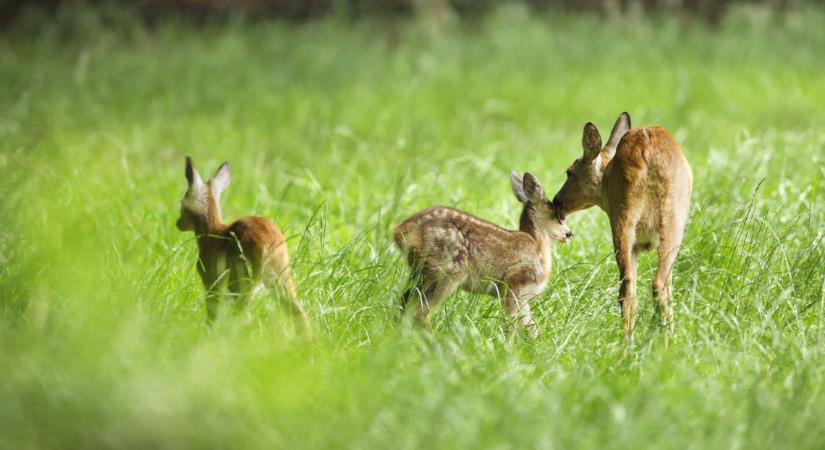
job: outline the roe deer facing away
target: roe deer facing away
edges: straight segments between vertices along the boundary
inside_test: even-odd
[[[225,161],[209,181],[204,182],[187,156],[185,173],[188,183],[188,189],[181,202],[180,217],[177,221],[177,227],[182,231],[194,231],[197,241],[199,256],[196,267],[207,292],[206,303],[208,320],[212,322],[216,317],[224,291],[228,291],[238,311],[244,309],[254,291],[263,287],[275,290],[277,296],[300,321],[305,333],[310,334],[309,322],[296,297],[296,290],[290,268],[287,247],[283,234],[270,220],[262,217],[244,217],[228,225],[223,224],[219,200],[221,194],[230,182],[229,164]]]
[[[653,294],[657,303],[656,310],[662,327],[668,334],[673,332],[672,285],[672,272],[679,248],[682,243],[692,189],[692,175],[691,170],[677,143],[665,129],[659,127],[631,128],[629,115],[625,112],[620,115],[613,128],[607,144],[603,147],[599,132],[592,123],[586,123],[583,132],[583,155],[573,163],[567,171],[567,180],[553,199],[562,219],[568,214],[597,205],[609,215],[620,278],[619,302],[622,312],[624,334],[628,343],[632,343],[637,307],[636,293],[637,253],[657,247],[658,255],[658,266],[653,285]]]
[[[450,208],[438,206],[421,211],[396,226],[394,233],[395,242],[407,258],[410,269],[408,288],[401,298],[402,314],[412,301],[417,308],[416,318],[427,330],[431,329],[428,316],[435,306],[458,288],[471,292],[499,296],[508,320],[507,342],[512,343],[515,332],[513,323],[518,322],[532,339],[538,337],[538,329],[532,317],[529,302],[545,289],[551,270],[551,245],[556,241],[567,242],[573,237],[552,203],[548,201],[538,180],[527,172],[523,178],[511,171],[512,191],[523,206],[518,231],[507,230],[465,213]]]

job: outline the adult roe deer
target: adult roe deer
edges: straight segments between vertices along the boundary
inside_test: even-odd
[[[306,334],[310,332],[308,319],[297,299],[295,284],[292,277],[287,247],[283,234],[270,220],[262,217],[243,217],[228,225],[223,223],[220,205],[220,195],[230,183],[229,162],[224,162],[213,177],[207,182],[203,181],[190,158],[186,157],[185,175],[188,182],[188,189],[181,202],[180,216],[176,226],[182,231],[194,231],[199,251],[197,269],[206,290],[207,317],[210,323],[215,319],[225,290],[229,292],[238,310],[245,308],[252,293],[260,288],[266,287],[277,291],[277,296],[300,321]]]
[[[586,123],[583,132],[583,155],[568,168],[566,181],[553,200],[563,219],[568,214],[596,205],[605,211],[609,217],[621,283],[619,294],[625,338],[631,344],[637,310],[636,287],[637,253],[657,247],[658,265],[653,285],[653,293],[661,326],[670,334],[673,330],[672,285],[672,271],[683,237],[692,190],[692,175],[691,170],[677,143],[665,129],[659,127],[631,128],[629,115],[625,111],[618,118],[604,147],[598,129],[591,123]]]
[[[436,305],[458,288],[471,292],[499,296],[508,319],[507,342],[512,343],[515,332],[512,325],[517,321],[526,330],[529,337],[535,339],[538,335],[538,329],[531,315],[530,301],[545,289],[551,270],[551,244],[557,241],[566,242],[573,237],[552,203],[548,201],[541,185],[533,175],[526,173],[523,178],[511,171],[511,182],[514,195],[523,204],[518,231],[508,230],[455,209],[438,206],[421,211],[396,226],[394,233],[395,242],[407,258],[410,269],[409,287],[401,298],[402,315],[412,298],[418,298],[416,319],[430,330],[429,314]]]

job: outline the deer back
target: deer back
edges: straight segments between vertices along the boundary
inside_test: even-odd
[[[678,207],[687,205],[672,205],[684,196],[678,194],[692,186],[692,178],[689,167],[676,141],[664,128],[658,127],[632,128],[621,138],[614,156],[605,167],[602,189],[602,195],[609,211],[631,208],[644,202],[644,213],[648,215],[658,215],[663,207]],[[655,219],[640,217],[642,221]]]
[[[395,230],[395,240],[398,246],[406,255],[410,265],[430,273],[450,275],[465,272],[472,272],[480,276],[500,278],[517,266],[536,261],[541,255],[536,241],[527,233],[508,230],[461,211],[439,206],[422,211],[399,224]]]

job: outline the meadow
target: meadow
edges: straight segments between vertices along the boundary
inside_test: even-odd
[[[519,8],[505,8],[474,25],[403,22],[390,34],[381,22],[326,19],[300,25],[239,20],[201,25],[168,20],[148,29],[126,16],[114,26],[88,12],[0,38],[0,396],[0,447],[11,449],[58,448],[821,448],[825,439],[825,185],[825,10],[805,9],[778,20],[758,9],[736,9],[717,30],[671,18],[598,19],[586,16],[531,16]],[[541,337],[505,346],[501,308],[495,299],[461,293],[449,298],[433,316],[434,336],[398,325],[397,302],[406,278],[406,265],[392,243],[391,226],[418,210],[435,204],[452,205],[508,227],[516,227],[520,209],[509,187],[509,169],[534,172],[552,196],[564,181],[564,170],[581,152],[582,125],[593,120],[606,135],[619,112],[627,110],[636,125],[660,124],[674,133],[694,171],[695,187],[686,239],[674,273],[676,332],[666,348],[657,328],[650,290],[656,258],[651,253],[640,259],[640,312],[634,348],[625,348],[617,302],[618,279],[606,215],[594,208],[567,218],[576,239],[554,251],[556,267],[548,289],[532,306]],[[227,319],[207,328],[193,235],[174,228],[186,184],[183,156],[191,154],[203,174],[212,174],[223,160],[231,161],[233,180],[223,197],[224,219],[253,214],[274,218],[287,236],[300,296],[316,330],[313,343],[299,339],[275,301],[258,296],[247,321]]]

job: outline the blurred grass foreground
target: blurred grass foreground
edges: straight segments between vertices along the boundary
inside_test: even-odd
[[[811,2],[727,2],[717,18],[689,12],[713,2],[579,2],[480,2],[476,13],[465,12],[471,2],[412,2],[408,12],[386,13],[389,4],[319,2],[330,9],[301,15],[220,11],[219,2],[188,2],[204,14],[144,2],[4,3],[0,50],[0,408],[0,449],[60,448],[823,448],[825,412],[825,189],[825,10]],[[457,293],[434,316],[434,337],[398,326],[396,303],[407,272],[389,237],[391,226],[419,209],[436,204],[452,205],[509,227],[517,226],[518,209],[509,187],[508,170],[533,171],[551,195],[562,185],[565,168],[581,153],[581,125],[592,120],[606,134],[619,112],[629,110],[635,125],[662,124],[681,142],[697,179],[690,221],[675,275],[676,334],[666,349],[656,329],[649,287],[656,257],[640,259],[640,325],[632,352],[624,348],[616,299],[618,283],[606,216],[592,209],[568,219],[577,240],[556,250],[555,275],[533,309],[542,334],[536,343],[519,340],[511,350],[504,345],[500,308],[494,299]],[[254,299],[249,322],[228,319],[207,329],[194,240],[173,227],[184,190],[183,157],[189,153],[206,175],[228,158],[234,177],[223,198],[225,219],[256,213],[275,219],[287,236],[300,295],[317,333],[312,344],[297,338],[277,303],[264,296]],[[446,12],[443,20],[418,9],[435,5]]]

